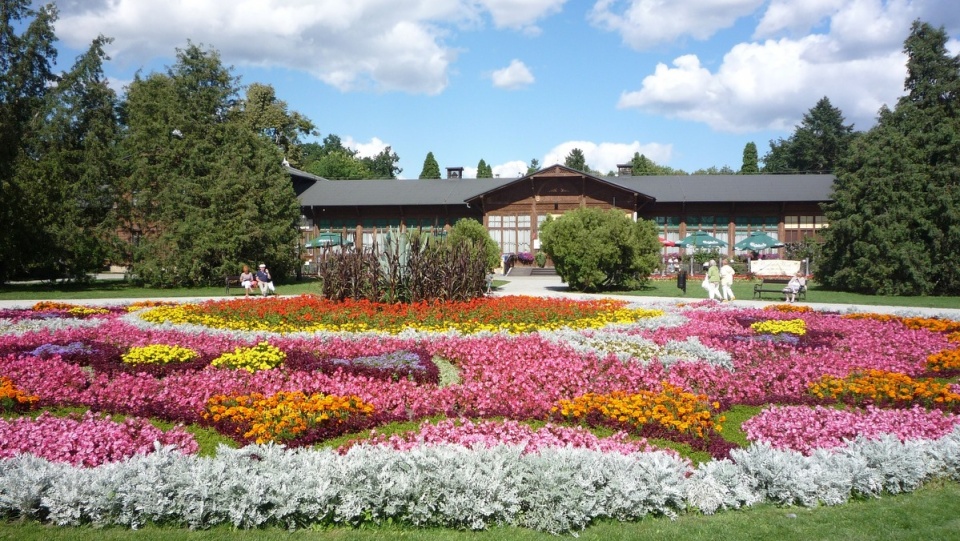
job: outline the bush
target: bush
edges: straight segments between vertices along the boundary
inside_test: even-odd
[[[635,288],[642,286],[659,263],[661,246],[653,222],[641,220],[635,222],[617,210],[604,211],[586,208],[569,212],[555,220],[547,220],[541,228],[540,235],[543,250],[551,257],[558,273],[571,289],[583,291],[595,291],[603,289],[624,287]]]
[[[465,218],[457,221],[451,229],[447,239],[451,244],[456,244],[468,241],[480,247],[485,255],[488,269],[488,271],[500,266],[500,249],[496,242],[490,237],[489,233],[482,224],[475,220],[469,218]]]

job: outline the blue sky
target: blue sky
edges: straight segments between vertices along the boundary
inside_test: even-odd
[[[99,33],[114,38],[105,72],[119,91],[138,70],[158,72],[174,62],[175,50],[191,42],[216,49],[245,85],[254,82],[271,84],[289,107],[313,120],[322,137],[332,133],[364,155],[374,155],[388,144],[400,156],[401,178],[417,178],[429,151],[442,167],[465,167],[465,177],[472,177],[481,158],[501,177],[517,176],[534,157],[544,166],[562,162],[573,147],[583,150],[590,167],[607,173],[639,152],[659,163],[690,172],[710,166],[740,168],[744,146],[752,140],[763,157],[771,140],[791,135],[804,114],[825,95],[859,131],[872,127],[878,109],[902,96],[906,72],[902,44],[915,18],[947,29],[952,54],[960,53],[960,10],[953,0],[239,0],[63,0],[56,29],[62,45],[58,67],[65,70]]]

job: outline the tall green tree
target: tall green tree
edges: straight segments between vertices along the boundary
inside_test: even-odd
[[[827,97],[822,97],[811,110],[806,113],[790,138],[770,142],[770,150],[764,157],[764,173],[831,173],[836,170],[856,135],[852,124],[844,124],[844,117],[840,109],[833,106]]]
[[[116,191],[119,130],[116,93],[107,85],[102,68],[106,56],[102,47],[111,41],[101,36],[94,40],[87,52],[80,56],[71,70],[61,76],[58,84],[47,92],[42,114],[35,117],[27,145],[29,158],[19,163],[17,175],[22,186],[31,186],[34,227],[33,234],[38,244],[28,265],[31,276],[47,279],[64,278],[86,279],[87,273],[99,270],[110,257],[115,242],[116,223],[111,219]]]
[[[687,173],[681,170],[660,165],[636,151],[630,162],[633,176],[656,175],[686,175]]]
[[[530,163],[527,169],[527,175],[533,174],[540,170],[540,164],[538,159],[534,158],[535,159],[531,159]]]
[[[855,141],[849,155],[838,174],[831,203],[824,207],[829,221],[817,274],[825,286],[843,290],[895,295],[960,294],[960,167],[960,57],[950,56],[946,48],[948,36],[944,30],[916,20],[903,47],[908,57],[905,87],[907,94],[899,99],[894,110],[881,108],[877,125]]]
[[[306,117],[298,112],[289,110],[286,102],[277,98],[274,88],[270,85],[254,83],[247,88],[245,99],[240,102],[240,120],[253,131],[262,134],[277,145],[290,165],[298,168],[303,166],[303,157],[300,145],[300,135],[317,135],[314,124]]]
[[[477,174],[476,178],[493,178],[493,174],[492,167],[490,166],[481,158],[477,166]]]
[[[31,131],[36,129],[35,118],[42,116],[47,93],[57,79],[52,67],[57,58],[54,24],[58,16],[57,7],[51,3],[34,11],[31,0],[4,0],[0,5],[0,194],[0,228],[4,232],[0,237],[0,282],[25,273],[38,249],[49,250],[49,246],[38,244],[34,234],[38,229],[35,221],[41,209],[34,208],[38,198],[31,192],[32,186],[21,184],[24,175],[17,173],[17,166],[37,157],[26,153],[25,142],[36,134]]]
[[[565,158],[564,165],[569,168],[584,172],[589,172],[589,168],[587,166],[585,156],[582,150],[578,148],[573,148]]]
[[[616,209],[602,210],[592,208],[585,208],[567,212],[555,220],[547,220],[539,232],[543,250],[551,257],[558,273],[571,289],[582,291],[593,291],[621,287],[640,287],[659,263],[661,246],[653,222],[642,220],[635,222]]]
[[[758,157],[758,153],[756,144],[753,141],[746,143],[743,153],[742,165],[739,174],[755,174],[759,173]]]
[[[379,179],[390,179],[397,178],[397,175],[402,172],[402,168],[398,167],[399,157],[396,152],[395,153],[389,145],[373,157],[363,157],[361,160],[366,167],[370,174],[370,178]]]
[[[191,45],[177,52],[177,62],[164,74],[154,73],[144,78],[138,75],[130,86],[124,106],[125,136],[122,147],[125,157],[124,186],[125,204],[119,209],[130,241],[127,245],[133,273],[147,284],[158,286],[219,285],[224,274],[235,274],[242,263],[265,262],[280,281],[294,269],[299,206],[278,147],[255,130],[229,105],[237,100],[238,80],[222,65],[218,52]]]
[[[424,162],[422,170],[419,176],[420,179],[440,179],[441,177],[439,165],[432,152],[428,152]]]

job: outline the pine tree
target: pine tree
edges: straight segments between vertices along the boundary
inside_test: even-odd
[[[743,153],[742,167],[741,168],[739,174],[755,174],[759,173],[758,160],[758,151],[755,143],[753,141],[746,143]]]
[[[877,125],[857,140],[837,176],[833,200],[824,210],[831,226],[826,230],[818,276],[825,286],[845,290],[897,295],[960,294],[960,207],[960,109],[960,57],[951,57],[946,49],[947,34],[917,20],[913,25],[904,47],[908,60],[907,94],[900,98],[894,110],[881,109]]]
[[[424,161],[423,168],[419,177],[421,179],[440,179],[441,177],[439,166],[432,152],[429,151]]]
[[[493,172],[491,167],[482,159],[478,162],[477,171],[477,178],[493,178]]]
[[[564,165],[569,168],[584,172],[589,172],[586,164],[584,152],[578,148],[573,148],[565,159]]]
[[[540,170],[540,165],[538,159],[534,158],[535,159],[531,159],[530,163],[527,169],[527,175],[533,174]]]
[[[773,173],[831,173],[836,170],[856,136],[852,125],[846,125],[841,111],[833,106],[827,97],[822,97],[811,110],[806,113],[790,138],[770,142],[770,150],[764,158],[764,172]]]

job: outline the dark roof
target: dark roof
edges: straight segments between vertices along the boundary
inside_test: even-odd
[[[653,198],[659,203],[682,202],[771,202],[802,201],[821,202],[830,200],[835,176],[814,174],[796,175],[757,174],[751,175],[620,176],[614,177],[586,175],[598,181],[611,184]],[[449,205],[464,205],[469,201],[529,177],[513,178],[452,179],[411,180],[403,179],[330,181],[288,167],[293,172],[318,180],[299,194],[301,205],[325,207],[350,206]]]
[[[326,207],[349,206],[444,205],[465,205],[467,200],[477,193],[482,193],[511,182],[516,179],[490,178],[482,179],[441,179],[419,180],[396,179],[378,180],[352,180],[317,182],[299,196],[301,205]]]
[[[811,201],[816,202],[830,201],[832,187],[835,180],[835,175],[807,174],[776,175],[772,174],[757,174],[755,175],[701,175],[605,177],[608,181],[651,196],[661,203],[670,202],[728,202],[732,201],[759,202]]]

